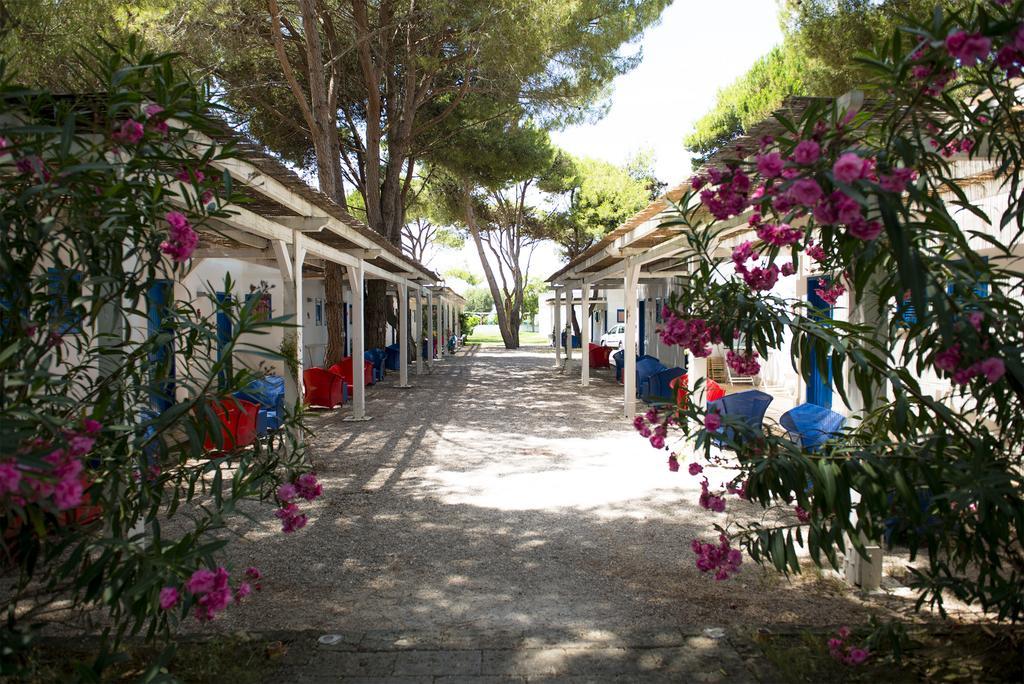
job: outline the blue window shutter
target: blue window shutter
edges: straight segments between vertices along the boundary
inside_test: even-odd
[[[51,320],[57,334],[75,334],[81,332],[80,322],[82,318],[73,311],[69,294],[69,289],[72,283],[81,284],[83,274],[61,268],[51,267],[47,269],[48,287],[48,292],[50,296],[50,310]]]

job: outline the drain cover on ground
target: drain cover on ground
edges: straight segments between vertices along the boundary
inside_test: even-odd
[[[339,634],[326,634],[318,637],[318,643],[322,645],[333,645],[338,643],[343,640],[343,636]]]

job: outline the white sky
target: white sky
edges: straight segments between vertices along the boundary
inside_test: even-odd
[[[777,18],[777,4],[772,0],[677,0],[664,11],[661,22],[647,31],[642,38],[643,61],[636,69],[614,80],[610,112],[599,122],[577,126],[551,134],[554,143],[575,155],[597,157],[621,165],[637,151],[646,148],[654,151],[657,176],[671,186],[683,181],[689,174],[689,157],[681,143],[694,124],[713,105],[716,92],[744,73],[755,60],[783,40]],[[476,250],[470,241],[461,251],[447,250],[435,253],[428,264],[440,273],[455,266],[482,273]],[[553,244],[537,248],[529,271],[544,279],[563,264]],[[459,291],[460,281],[449,282]]]

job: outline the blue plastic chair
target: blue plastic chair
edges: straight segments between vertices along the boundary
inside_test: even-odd
[[[671,386],[671,382],[685,373],[684,369],[676,367],[659,371],[647,377],[640,394],[641,398],[648,403],[675,404],[675,391]]]
[[[388,346],[385,350],[386,352],[386,359],[385,366],[387,370],[400,370],[400,344],[396,343]]]
[[[624,367],[624,350],[618,350],[611,355],[612,360],[615,368],[615,380],[620,383],[622,379],[622,374]]]
[[[753,431],[760,433],[763,429],[763,420],[767,409],[773,400],[772,396],[759,390],[749,390],[732,394],[728,394],[720,399],[708,403],[708,411],[717,408],[718,412],[723,418],[728,417],[739,420]],[[714,439],[715,445],[721,447],[728,446],[727,441],[736,441],[736,431],[731,426],[723,425],[718,432],[723,437]]]
[[[791,409],[782,415],[779,422],[787,431],[787,435],[802,446],[806,451],[816,451],[830,438],[838,434],[845,423],[845,417],[827,408],[813,404],[805,403]]]
[[[642,396],[642,390],[646,384],[649,377],[661,371],[667,370],[667,366],[663,364],[655,357],[645,355],[638,358],[636,366],[636,388],[637,396]]]
[[[285,383],[284,378],[274,375],[269,375],[253,381],[241,391],[235,393],[235,397],[254,403],[259,406],[257,418],[257,433],[263,435],[280,428],[284,412]]]
[[[382,349],[375,348],[375,349],[366,350],[364,353],[365,360],[370,361],[373,365],[373,378],[374,382],[380,381],[385,376],[385,370],[384,366],[388,354]]]

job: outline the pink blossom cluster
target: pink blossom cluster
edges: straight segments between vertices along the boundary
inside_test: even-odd
[[[862,664],[869,658],[870,654],[868,649],[854,646],[850,639],[851,633],[848,627],[844,626],[837,631],[837,636],[829,639],[828,644],[829,653],[834,659],[847,665],[854,666]]]
[[[755,291],[764,291],[772,289],[778,280],[780,273],[780,268],[773,263],[762,266],[747,267],[746,261],[756,257],[751,244],[748,240],[734,248],[732,254],[732,259],[735,269],[743,278],[748,287]]]
[[[756,376],[760,371],[760,365],[758,361],[758,354],[755,350],[748,354],[740,354],[732,350],[728,350],[726,357],[726,361],[732,371],[738,375],[745,376]]]
[[[969,34],[962,30],[951,33],[947,37],[945,43],[949,55],[955,59],[959,60],[962,65],[967,67],[976,65],[988,58],[992,48],[992,40],[978,33]]]
[[[143,138],[145,134],[145,130],[143,124],[133,119],[127,119],[120,124],[111,134],[111,139],[116,142],[122,144],[138,144]]]
[[[706,430],[712,432],[716,431],[721,428],[722,423],[721,416],[716,408],[712,408],[707,411],[704,420],[704,425]]]
[[[721,338],[714,327],[707,324],[706,320],[701,318],[687,319],[678,316],[666,306],[663,310],[664,323],[659,333],[660,338],[663,344],[681,346],[687,349],[696,357],[703,358],[711,355],[712,351],[711,345],[720,342]]]
[[[716,580],[724,580],[739,571],[742,560],[742,553],[737,549],[732,549],[729,540],[724,534],[720,534],[719,539],[720,544],[716,545],[695,539],[691,543],[691,548],[697,556],[696,565],[699,570],[705,573],[714,571]]]
[[[144,108],[144,113],[147,119],[147,126],[152,129],[163,135],[167,134],[169,130],[168,124],[160,115],[165,111],[163,107],[155,103],[151,103]]]
[[[318,482],[315,473],[303,473],[293,482],[281,484],[277,491],[278,499],[282,502],[282,506],[275,512],[275,516],[282,522],[282,532],[290,533],[302,528],[308,523],[307,515],[301,513],[295,501],[298,497],[310,502],[322,495],[322,484]]]
[[[804,509],[801,506],[797,505],[794,510],[795,513],[799,522],[804,523],[808,523],[810,520],[810,514]]]
[[[782,223],[780,224],[759,224],[756,228],[756,233],[761,240],[770,245],[782,247],[788,246],[799,242],[803,236],[803,230],[790,227],[788,224]]]
[[[726,506],[723,496],[712,494],[709,490],[709,485],[708,480],[705,476],[702,481],[701,486],[701,494],[698,503],[702,508],[716,512],[723,512]]]
[[[12,459],[0,462],[0,495],[9,495],[12,503],[19,506],[50,499],[58,511],[71,510],[82,503],[87,482],[83,483],[82,474],[84,467],[81,459],[93,449],[102,424],[92,419],[84,419],[81,429],[64,432],[65,446],[53,450],[42,459],[50,466],[48,471],[20,465]],[[36,440],[34,447],[45,447],[46,443],[42,440]]]
[[[1005,364],[1003,360],[995,356],[991,356],[973,363],[968,363],[963,354],[963,349],[960,343],[954,343],[953,345],[936,353],[932,363],[939,370],[951,375],[953,382],[959,385],[967,385],[973,378],[981,376],[990,384],[997,382],[1005,375]]]
[[[668,421],[661,422],[657,409],[653,408],[647,411],[644,415],[639,415],[634,418],[633,424],[635,429],[639,432],[642,437],[649,439],[652,447],[659,450],[665,448],[665,443],[668,433]],[[671,456],[670,458],[670,468],[671,466]]]
[[[678,472],[680,468],[680,464],[678,460],[677,454],[671,453],[668,459],[668,465],[670,472]]]
[[[160,245],[161,251],[169,256],[177,263],[187,261],[198,244],[198,236],[192,228],[187,218],[178,211],[170,211],[164,216],[169,226],[168,239]]]
[[[974,139],[966,138],[958,140],[952,140],[943,147],[942,154],[945,158],[950,158],[958,152],[970,153],[973,149],[975,145]],[[932,139],[932,145],[937,148],[938,142]]]
[[[250,567],[245,572],[246,580],[243,580],[233,592],[229,584],[229,574],[224,567],[218,567],[215,572],[203,568],[195,570],[185,585],[185,590],[195,598],[195,617],[202,622],[210,621],[230,604],[241,600],[252,593],[255,583],[255,589],[259,590],[262,586],[257,582],[262,576],[258,568]],[[162,610],[170,610],[181,602],[181,593],[176,586],[164,586],[159,593],[159,605]]]
[[[688,471],[690,475],[694,476],[703,472],[703,466],[695,462],[688,465]]]
[[[700,198],[702,203],[716,219],[723,220],[742,213],[749,205],[749,194],[751,186],[751,180],[743,171],[737,168],[733,168],[723,171],[713,168],[706,171],[707,176],[697,176],[691,179],[691,186],[696,190],[700,190]],[[709,182],[713,187],[705,187]]]
[[[1004,45],[999,48],[996,54],[996,62],[998,66],[1006,71],[1009,78],[1016,78],[1021,76],[1024,71],[1024,24],[1020,24]]]
[[[831,306],[835,306],[841,296],[846,292],[846,288],[839,282],[830,282],[824,279],[818,281],[820,286],[815,289],[815,294],[825,302]]]
[[[735,481],[731,482],[726,485],[726,489],[727,493],[734,495],[741,499],[746,500],[748,499],[747,489],[748,481],[746,480],[740,481],[738,487]]]
[[[899,193],[904,191],[911,183],[917,179],[918,173],[913,169],[902,167],[891,168],[888,173],[883,173],[879,175],[879,185],[886,191]]]

